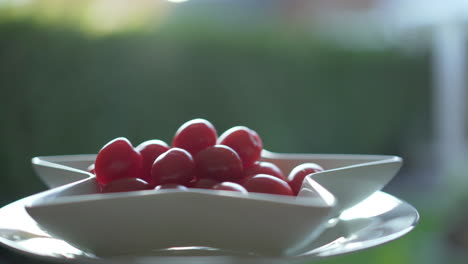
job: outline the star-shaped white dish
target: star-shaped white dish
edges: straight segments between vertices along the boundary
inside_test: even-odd
[[[362,201],[377,191],[381,190],[397,173],[402,165],[402,160],[400,157],[387,155],[364,155],[342,154],[295,154],[275,153],[264,150],[262,153],[262,160],[272,162],[282,169],[287,174],[296,166],[308,162],[316,163],[323,167],[325,171],[314,174],[309,177],[311,178],[333,194],[337,199],[338,212],[348,209]],[[52,188],[88,178],[94,176],[85,170],[93,163],[96,157],[95,153],[80,155],[46,156],[33,158],[32,163],[36,172],[41,179],[48,187]]]
[[[287,174],[294,166],[307,162],[316,163],[324,167],[325,171],[310,175],[305,179],[298,198],[251,193],[247,196],[232,192],[192,189],[185,191],[172,190],[160,191],[153,190],[112,194],[97,194],[97,185],[93,175],[84,170],[95,160],[95,155],[82,155],[39,157],[33,159],[34,168],[43,181],[53,189],[37,195],[26,207],[29,214],[48,232],[86,251],[105,256],[113,256],[164,248],[193,246],[214,248],[247,254],[257,254],[265,256],[294,255],[301,251],[326,229],[328,220],[364,200],[382,188],[396,173],[401,165],[401,159],[395,156],[298,154],[281,154],[264,151],[262,155],[263,160],[275,163]]]

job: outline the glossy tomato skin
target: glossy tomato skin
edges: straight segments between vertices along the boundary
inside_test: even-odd
[[[134,149],[131,143],[125,138],[121,137],[113,140],[106,144],[99,152],[95,161],[95,172],[98,183],[104,185],[112,181],[124,178],[141,178],[142,162],[142,157],[140,153]]]
[[[157,158],[153,164],[151,171],[150,184],[154,185],[153,186],[165,184],[178,184],[186,186],[195,178],[195,164],[193,159],[190,153],[185,150],[178,148],[171,148],[171,149],[162,154]]]
[[[294,195],[292,190],[288,183],[274,176],[263,174],[258,174],[248,179],[243,185],[248,192],[271,194],[281,195],[292,196]]]
[[[278,178],[286,181],[286,178],[280,168],[274,164],[270,162],[256,162],[253,166],[245,170],[244,175],[245,173],[245,177],[247,177],[258,174],[265,174],[274,176]]]
[[[122,178],[110,182],[105,185],[101,185],[101,192],[104,193],[126,192],[132,191],[147,190],[151,189],[151,186],[145,181],[141,179],[137,178]]]
[[[210,178],[219,181],[235,181],[241,179],[243,175],[243,169],[241,160],[237,153],[232,149],[226,146],[222,145],[214,145],[216,146],[209,147],[199,152],[194,158],[196,163],[197,169],[197,175],[202,178]]]
[[[168,144],[161,140],[150,140],[143,142],[135,148],[142,156],[142,178],[147,181],[150,181],[151,175],[151,169],[154,162],[159,156],[169,150]]]
[[[208,147],[215,145],[217,140],[217,133],[215,127],[208,121],[204,119],[194,119],[183,124],[177,131],[174,137],[172,144],[173,147],[185,149],[193,156],[202,150]]]
[[[222,182],[212,187],[213,190],[217,190],[232,191],[239,192],[243,194],[248,194],[247,190],[242,186],[239,184],[231,182]]]
[[[292,170],[288,176],[287,180],[293,191],[296,196],[299,192],[301,188],[305,177],[310,174],[320,172],[324,170],[322,167],[317,164],[313,163],[304,163],[302,164],[297,166]]]
[[[256,132],[244,126],[236,126],[226,131],[220,136],[218,140],[218,144],[225,145],[230,147],[236,151],[240,157],[242,161],[244,168],[248,168],[254,165],[260,158],[262,149],[263,149],[263,144],[260,138]]]

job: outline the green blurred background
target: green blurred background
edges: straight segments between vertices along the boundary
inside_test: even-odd
[[[432,85],[431,52],[424,43],[416,49],[375,37],[366,45],[331,37],[320,23],[312,23],[301,11],[301,1],[293,1],[291,5],[277,1],[256,1],[241,4],[225,0],[214,6],[195,1],[177,4],[161,1],[141,1],[0,1],[0,116],[1,120],[0,159],[0,206],[5,205],[17,199],[46,189],[32,171],[30,160],[33,156],[95,153],[108,141],[119,136],[127,137],[136,145],[147,139],[160,139],[170,142],[175,131],[183,122],[198,117],[209,119],[221,132],[234,125],[247,125],[262,135],[265,148],[277,152],[389,154],[402,156],[406,162],[401,172],[385,190],[416,205],[421,214],[421,222],[415,231],[392,243],[373,249],[320,262],[331,263],[465,263],[468,232],[464,226],[466,208],[458,194],[439,194],[437,177],[432,173],[426,146],[433,138],[431,118],[431,89]],[[2,249],[0,263],[26,263],[34,261]],[[341,36],[349,36],[351,32],[342,32]]]

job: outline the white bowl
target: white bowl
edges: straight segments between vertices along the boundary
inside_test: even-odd
[[[192,189],[184,192],[172,190],[159,192],[151,191],[111,194],[96,194],[97,188],[94,176],[84,170],[95,161],[95,155],[79,155],[44,157],[33,158],[33,166],[43,181],[50,187],[65,185],[45,192],[25,209],[48,232],[71,243],[84,250],[102,255],[118,255],[144,251],[174,247],[197,246],[264,255],[288,255],[296,253],[324,230],[326,220],[359,203],[384,187],[398,171],[402,162],[401,158],[394,156],[372,155],[296,154],[281,154],[265,151],[261,154],[263,160],[275,163],[287,174],[296,166],[306,162],[314,162],[324,167],[325,171],[307,176],[298,199],[271,195],[251,194],[247,197],[231,192]]]
[[[309,176],[332,193],[336,198],[338,203],[336,212],[338,213],[352,207],[383,188],[396,174],[402,165],[402,160],[400,157],[387,155],[362,155],[340,154],[291,154],[275,153],[263,150],[262,155],[262,160],[274,163],[284,171],[287,175],[294,167],[303,163],[310,162],[317,163],[326,170]],[[90,154],[85,155],[71,155],[57,156],[37,157],[32,159],[33,167],[41,179],[52,188],[94,176],[85,169],[94,162],[96,155]]]
[[[417,223],[419,217],[417,211],[409,204],[383,192],[377,192],[358,205],[342,213],[336,224],[329,227],[315,240],[295,255],[275,257],[263,256],[250,256],[231,254],[227,252],[189,248],[167,251],[156,251],[119,258],[114,257],[108,258],[88,253],[71,246],[68,242],[50,235],[39,229],[36,223],[23,208],[35,200],[37,195],[26,197],[0,208],[0,245],[18,253],[34,259],[40,258],[42,263],[70,263],[81,264],[86,263],[105,264],[182,264],[186,263],[195,264],[212,264],[227,263],[250,264],[263,264],[309,263],[347,253],[360,251],[384,244],[403,236],[413,229]]]
[[[152,251],[169,249],[175,247],[199,247],[215,249],[247,255],[256,254],[265,256],[290,255],[300,251],[318,236],[326,228],[327,222],[333,212],[335,200],[331,194],[311,179],[306,180],[302,190],[298,197],[250,193],[246,195],[235,192],[192,189],[187,191],[173,190],[154,190],[107,194],[97,194],[97,185],[94,178],[90,178],[42,192],[26,208],[27,212],[45,231],[85,251],[104,256],[134,255]]]
[[[53,188],[88,178],[94,176],[86,170],[92,164],[93,164],[96,157],[96,154],[87,154],[83,155],[72,155],[34,157],[31,162],[35,171],[39,177],[48,187]]]
[[[262,156],[264,160],[274,163],[284,171],[288,173],[296,166],[307,162],[316,163],[323,167],[325,171],[312,174],[308,177],[312,179],[329,191],[336,197],[339,209],[336,212],[341,212],[354,206],[367,198],[376,192],[381,190],[398,172],[402,165],[402,159],[396,156],[382,155],[362,155],[340,154],[286,154],[263,151]]]

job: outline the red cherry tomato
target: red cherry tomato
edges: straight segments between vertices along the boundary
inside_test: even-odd
[[[269,162],[256,162],[255,165],[247,169],[246,169],[244,173],[245,177],[248,177],[252,175],[261,174],[265,174],[274,176],[285,181],[286,181],[286,178],[280,168],[274,164]]]
[[[162,184],[164,185],[159,185],[154,188],[155,190],[170,189],[187,190],[187,187],[183,186],[184,185],[172,184]]]
[[[247,190],[244,187],[239,184],[231,182],[222,182],[212,187],[213,190],[217,190],[234,191],[239,192],[244,194],[248,194]]]
[[[263,174],[259,174],[252,177],[248,180],[243,185],[247,190],[249,192],[261,193],[272,194],[282,195],[293,196],[293,192],[291,188],[288,183],[274,176]]]
[[[99,152],[96,158],[95,165],[96,178],[99,183],[104,185],[115,180],[125,178],[141,178],[142,158],[140,153],[134,150],[134,149],[130,142],[125,138],[120,137],[113,140],[106,144]]]
[[[200,178],[202,179],[198,179],[195,183],[191,185],[191,188],[207,189],[211,189],[214,186],[220,183],[221,182],[213,179],[207,178]]]
[[[317,164],[313,163],[304,163],[302,164],[297,166],[292,170],[288,176],[287,180],[289,184],[293,190],[295,194],[296,196],[300,190],[301,187],[305,177],[313,173],[320,172],[324,170],[322,167]]]
[[[151,188],[151,186],[145,181],[141,179],[137,178],[121,178],[123,179],[119,179],[112,181],[101,187],[101,192],[104,193],[125,192],[132,191],[147,190]]]
[[[169,150],[169,146],[164,141],[158,140],[148,140],[138,145],[135,149],[141,153],[142,157],[142,178],[147,181],[149,181],[151,176],[151,169],[154,162],[160,155]]]
[[[196,163],[197,169],[197,174],[201,177],[205,178],[209,178],[220,181],[234,181],[238,180],[242,178],[242,164],[240,158],[236,152],[232,149],[226,146],[222,145],[214,145],[216,146],[209,147],[199,152],[194,158]]]
[[[161,155],[156,159],[153,165],[151,171],[151,175],[150,182],[153,186],[164,184],[173,184],[188,185],[195,177],[195,164],[193,159],[189,152],[179,148],[172,148]]]
[[[242,126],[237,126],[228,130],[221,135],[218,140],[218,144],[220,144],[228,146],[235,150],[241,158],[244,168],[248,168],[254,165],[260,158],[263,144],[260,138],[256,132],[246,127]]]
[[[194,119],[183,124],[177,131],[173,140],[172,145],[174,147],[181,148],[186,150],[194,156],[199,152],[204,149],[208,147],[212,146],[216,144],[217,137],[217,133],[215,128],[209,121],[202,119]]]

